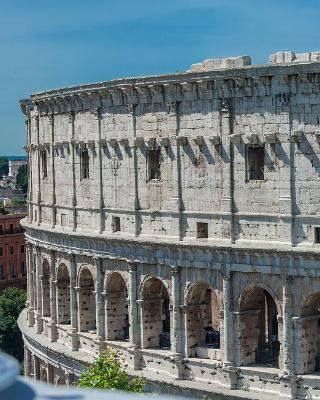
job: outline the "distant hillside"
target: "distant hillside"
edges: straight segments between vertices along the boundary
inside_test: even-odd
[[[0,156],[0,157],[5,159],[8,160],[27,160],[27,156]]]

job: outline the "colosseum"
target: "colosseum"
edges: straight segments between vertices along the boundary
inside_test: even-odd
[[[87,364],[107,346],[118,350],[130,375],[144,375],[149,382],[162,390],[195,395],[216,393],[216,398],[249,398],[320,399],[320,53],[279,52],[270,56],[268,65],[252,65],[249,56],[206,60],[183,73],[113,80],[37,93],[19,103],[26,117],[29,172],[28,217],[22,222],[26,232],[28,260],[28,298],[26,308],[19,318],[25,346],[25,375],[56,384],[73,384]]]

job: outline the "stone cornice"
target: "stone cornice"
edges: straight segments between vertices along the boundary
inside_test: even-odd
[[[48,114],[69,113],[70,111],[98,109],[103,103],[109,106],[156,102],[161,101],[165,102],[180,101],[184,99],[205,98],[221,99],[227,91],[229,97],[258,96],[270,94],[283,93],[298,94],[300,84],[305,89],[306,85],[312,85],[319,83],[320,63],[316,62],[307,62],[295,64],[265,65],[247,66],[239,68],[217,70],[202,72],[185,72],[177,74],[118,79],[114,80],[57,89],[31,95],[28,104],[32,106],[36,105],[41,114]],[[26,100],[22,100],[20,104],[24,113]]]

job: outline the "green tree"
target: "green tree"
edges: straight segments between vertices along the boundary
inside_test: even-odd
[[[23,361],[23,345],[22,336],[17,324],[17,319],[22,310],[24,309],[26,300],[26,291],[14,287],[10,287],[5,289],[0,297],[0,350],[12,355],[20,361]]]
[[[19,169],[17,174],[16,181],[16,185],[18,189],[22,189],[25,194],[27,192],[28,184],[28,172],[27,165],[22,165]]]
[[[79,386],[81,387],[100,388],[118,390],[137,392],[143,392],[145,383],[144,378],[136,378],[130,379],[121,364],[117,353],[109,348],[106,348],[104,352],[95,360],[95,362],[85,369],[82,373],[79,380]]]
[[[0,177],[1,179],[3,175],[7,175],[9,171],[8,162],[8,160],[3,157],[0,157]]]

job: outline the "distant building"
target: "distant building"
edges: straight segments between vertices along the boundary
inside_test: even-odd
[[[23,159],[19,160],[10,160],[8,161],[9,171],[8,175],[14,183],[15,182],[16,182],[17,175],[20,168],[21,167],[25,165],[26,167],[27,163],[27,160]]]
[[[25,246],[24,231],[20,224],[20,220],[25,217],[25,214],[8,214],[6,215],[0,215],[0,294],[6,287],[10,287],[12,286],[22,288],[26,288],[26,265]]]

